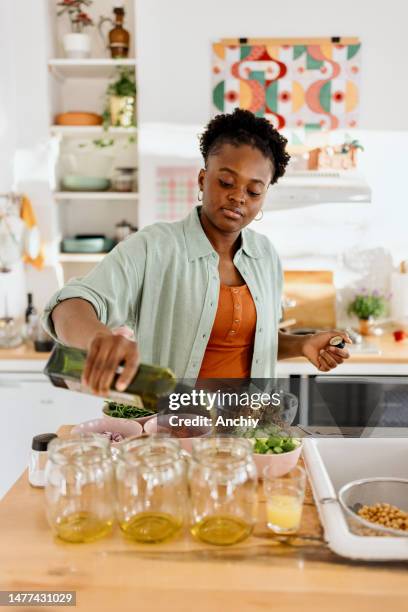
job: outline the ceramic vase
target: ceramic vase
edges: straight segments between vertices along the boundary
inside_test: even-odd
[[[91,40],[89,35],[84,33],[66,33],[63,38],[63,46],[66,57],[72,59],[81,59],[89,57],[91,52]]]

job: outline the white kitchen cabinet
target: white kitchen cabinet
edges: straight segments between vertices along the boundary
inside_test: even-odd
[[[74,392],[52,386],[46,377],[42,373],[4,372],[0,374],[0,420],[3,437],[0,447],[0,499],[20,475],[27,465],[32,437],[38,433],[55,432],[62,424],[74,424],[101,416],[103,400],[89,395]]]

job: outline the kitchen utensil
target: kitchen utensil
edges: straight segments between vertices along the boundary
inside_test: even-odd
[[[375,478],[368,478],[350,482],[345,485],[339,490],[338,497],[342,508],[346,515],[349,526],[352,532],[361,535],[387,536],[408,537],[408,532],[387,527],[366,520],[358,515],[358,510],[365,505],[370,506],[380,503],[386,503],[397,507],[404,511],[408,512],[408,479],[379,477]]]
[[[353,481],[381,476],[386,478],[390,474],[399,479],[408,479],[408,471],[406,459],[408,451],[408,438],[332,438],[305,439],[303,454],[310,482],[324,531],[324,538],[331,550],[344,557],[368,561],[408,561],[408,541],[406,537],[369,537],[361,534],[357,535],[350,530],[345,514],[338,500],[337,493],[341,487]]]

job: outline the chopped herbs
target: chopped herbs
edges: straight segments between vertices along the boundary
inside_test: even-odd
[[[153,410],[145,407],[143,408],[138,407],[119,403],[115,402],[107,402],[105,411],[107,415],[118,418],[133,419],[150,416],[157,413]]]

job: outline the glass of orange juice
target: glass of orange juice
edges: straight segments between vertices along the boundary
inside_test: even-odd
[[[266,500],[267,522],[268,528],[279,534],[291,534],[297,532],[300,525],[302,513],[306,480],[306,475],[304,469],[298,465],[286,474],[280,477],[276,477],[271,466],[266,466],[263,471],[263,483]]]

